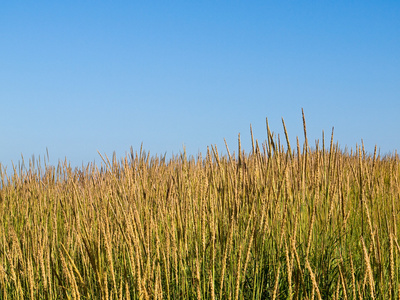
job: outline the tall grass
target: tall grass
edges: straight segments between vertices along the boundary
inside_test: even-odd
[[[252,152],[246,153],[241,149],[240,138],[237,152],[220,155],[216,146],[211,146],[204,155],[188,158],[185,152],[167,161],[165,157],[152,156],[141,150],[120,160],[104,158],[102,166],[92,164],[74,170],[65,162],[55,166],[41,166],[32,160],[27,168],[15,168],[11,178],[1,168],[0,213],[0,299],[383,299],[400,299],[399,269],[400,249],[397,230],[398,224],[400,175],[398,154],[382,157],[375,153],[367,156],[362,146],[351,152],[341,150],[333,141],[333,133],[328,149],[317,142],[312,151],[308,142],[304,120],[305,144],[292,149],[288,139],[285,148],[268,127],[268,139],[261,145],[252,138]]]

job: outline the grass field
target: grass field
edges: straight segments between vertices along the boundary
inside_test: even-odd
[[[252,152],[242,152],[240,137],[236,151],[221,156],[213,145],[203,156],[189,158],[183,153],[169,160],[141,151],[120,159],[103,157],[104,163],[100,166],[92,165],[74,170],[65,162],[55,166],[42,165],[32,160],[27,168],[16,168],[9,178],[1,171],[2,187],[0,191],[0,299],[383,299],[400,299],[400,249],[398,237],[400,202],[400,181],[399,158],[397,154],[381,157],[376,153],[367,156],[362,146],[347,153],[331,140],[309,145],[304,121],[305,145],[289,145],[288,139],[283,143],[268,129],[268,138],[262,145],[252,139]]]

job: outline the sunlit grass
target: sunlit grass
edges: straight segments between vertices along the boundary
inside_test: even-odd
[[[140,151],[120,160],[104,157],[102,166],[91,165],[73,170],[66,162],[54,167],[31,162],[28,168],[15,169],[10,178],[2,171],[0,197],[0,299],[283,299],[396,299],[400,298],[398,224],[400,176],[398,155],[385,156],[367,155],[361,146],[349,153],[341,150],[332,138],[327,150],[324,141],[311,147],[308,143],[304,121],[305,143],[293,150],[288,142],[283,147],[268,127],[268,138],[262,145],[252,139],[252,152],[244,153],[239,142],[238,152],[219,155],[217,147],[211,146],[205,154],[189,158],[183,153],[169,160]]]

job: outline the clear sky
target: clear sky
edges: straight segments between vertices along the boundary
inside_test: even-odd
[[[225,137],[232,152],[237,149],[237,135],[241,132],[243,148],[251,150],[249,128],[251,123],[256,140],[264,141],[266,136],[265,117],[269,119],[271,130],[283,137],[281,117],[285,120],[292,144],[296,143],[296,136],[302,136],[301,107],[305,111],[309,142],[313,143],[322,136],[322,129],[329,140],[331,129],[335,126],[335,140],[343,147],[353,148],[363,140],[367,151],[373,151],[376,143],[382,154],[392,152],[400,146],[400,1],[69,1],[3,1],[0,5],[0,98],[1,107],[0,128],[0,162],[10,170],[11,161],[17,163],[23,154],[26,161],[33,155],[44,157],[47,147],[52,165],[65,157],[75,166],[101,160],[96,150],[111,156],[114,150],[119,159],[131,149],[139,150],[141,145],[152,154],[179,154],[185,145],[187,153],[195,156],[215,143],[222,153]]]

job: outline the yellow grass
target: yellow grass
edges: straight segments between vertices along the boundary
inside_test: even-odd
[[[251,135],[252,152],[248,154],[242,150],[240,135],[237,153],[230,151],[226,144],[226,155],[221,155],[216,146],[211,146],[204,155],[188,158],[185,152],[168,160],[164,157],[153,156],[141,150],[119,160],[115,156],[110,160],[104,155],[102,165],[91,164],[78,169],[71,168],[66,161],[56,166],[42,165],[37,161],[30,161],[28,167],[18,166],[10,173],[1,168],[0,212],[0,299],[285,299],[355,299],[399,299],[399,261],[400,249],[397,235],[400,185],[399,156],[395,154],[382,157],[377,153],[369,156],[361,146],[351,153],[341,150],[331,139],[328,151],[323,138],[322,144],[309,145],[304,121],[305,143],[292,150],[287,139],[285,148],[267,125],[268,139],[261,144]],[[282,119],[286,138],[288,134]]]

